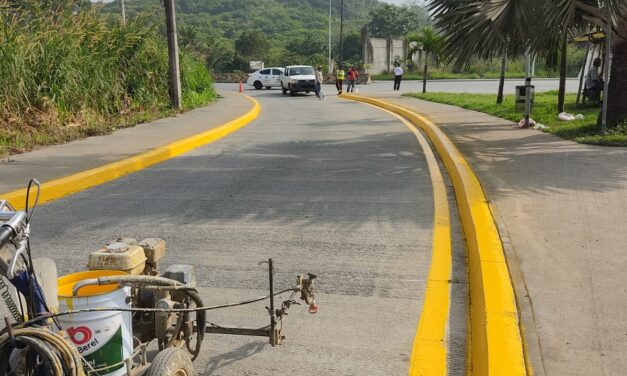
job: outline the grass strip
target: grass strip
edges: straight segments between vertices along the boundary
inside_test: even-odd
[[[576,94],[566,94],[566,100],[565,111],[572,114],[584,114],[584,120],[562,121],[558,119],[557,103],[558,97],[556,90],[547,92],[536,93],[532,117],[535,121],[549,127],[543,131],[565,139],[581,143],[608,146],[627,146],[627,124],[620,124],[609,128],[606,136],[601,135],[601,127],[596,123],[600,111],[599,107],[588,107],[576,109]],[[496,104],[496,96],[491,94],[447,93],[407,93],[403,95],[424,100],[452,105],[485,113],[515,122],[519,122],[522,118],[521,112],[515,109],[515,100],[514,95],[506,95],[502,104]]]
[[[500,79],[500,72],[465,73],[454,73],[443,71],[430,71],[427,75],[427,80],[448,79]],[[394,80],[394,75],[390,72],[388,73],[384,73],[371,75],[371,79],[375,81],[380,80],[378,81]],[[422,80],[423,77],[422,73],[405,73],[403,76],[403,80]],[[510,79],[525,78],[525,72],[506,72],[505,79]],[[536,77],[545,78],[556,78],[554,74],[547,74]]]

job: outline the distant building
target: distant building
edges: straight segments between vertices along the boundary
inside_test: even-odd
[[[393,70],[395,62],[404,63],[406,58],[407,45],[403,39],[385,38],[375,38],[364,35],[363,61],[366,68],[366,72],[372,74],[379,74],[385,72],[389,72]]]

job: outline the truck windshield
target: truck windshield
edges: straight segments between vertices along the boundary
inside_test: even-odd
[[[289,69],[289,74],[290,76],[301,75],[314,75],[314,69],[311,67],[295,67]]]

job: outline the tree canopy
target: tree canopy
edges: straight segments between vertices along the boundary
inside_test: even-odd
[[[328,50],[328,24],[329,0],[177,0],[177,21],[179,28],[179,37],[182,48],[197,52],[205,57],[209,67],[217,71],[245,70],[248,65],[244,57],[264,60],[266,65],[305,64],[326,65]],[[392,16],[375,23],[382,34],[392,30],[393,34],[383,36],[402,36],[411,29],[417,30],[426,23],[416,21],[428,19],[428,14],[421,8],[411,4],[403,7],[389,5],[377,0],[344,0],[344,60],[357,63],[361,60],[361,29],[371,21],[375,9],[385,9],[384,14]],[[127,15],[133,17],[139,14],[148,14],[152,21],[164,32],[162,5],[157,0],[125,0]],[[333,0],[332,5],[332,56],[337,59],[339,54],[340,1]],[[247,48],[242,49],[243,36],[251,36],[250,31],[254,31],[265,38],[268,43],[266,51],[246,52]],[[104,5],[103,11],[119,18],[120,10],[118,1]],[[402,27],[394,30],[393,26],[399,24],[396,16],[403,16]]]
[[[370,11],[371,20],[368,24],[368,30],[370,34],[375,37],[403,37],[409,33],[419,30],[421,27],[430,25],[430,19],[429,15],[425,9],[416,5],[411,5],[397,6],[389,4],[385,4]]]

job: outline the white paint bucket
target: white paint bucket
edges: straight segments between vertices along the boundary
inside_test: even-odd
[[[87,312],[57,317],[61,328],[65,331],[80,353],[89,364],[85,366],[86,373],[96,370],[98,375],[105,376],[126,376],[125,360],[131,357],[133,349],[132,322],[132,312],[108,311],[101,312]],[[88,286],[80,290],[78,296],[72,296],[72,289],[77,282],[87,279],[113,275],[123,275],[127,273],[117,271],[97,270],[72,274],[59,278],[59,312],[96,308],[130,308],[130,287],[122,287],[118,285]]]

